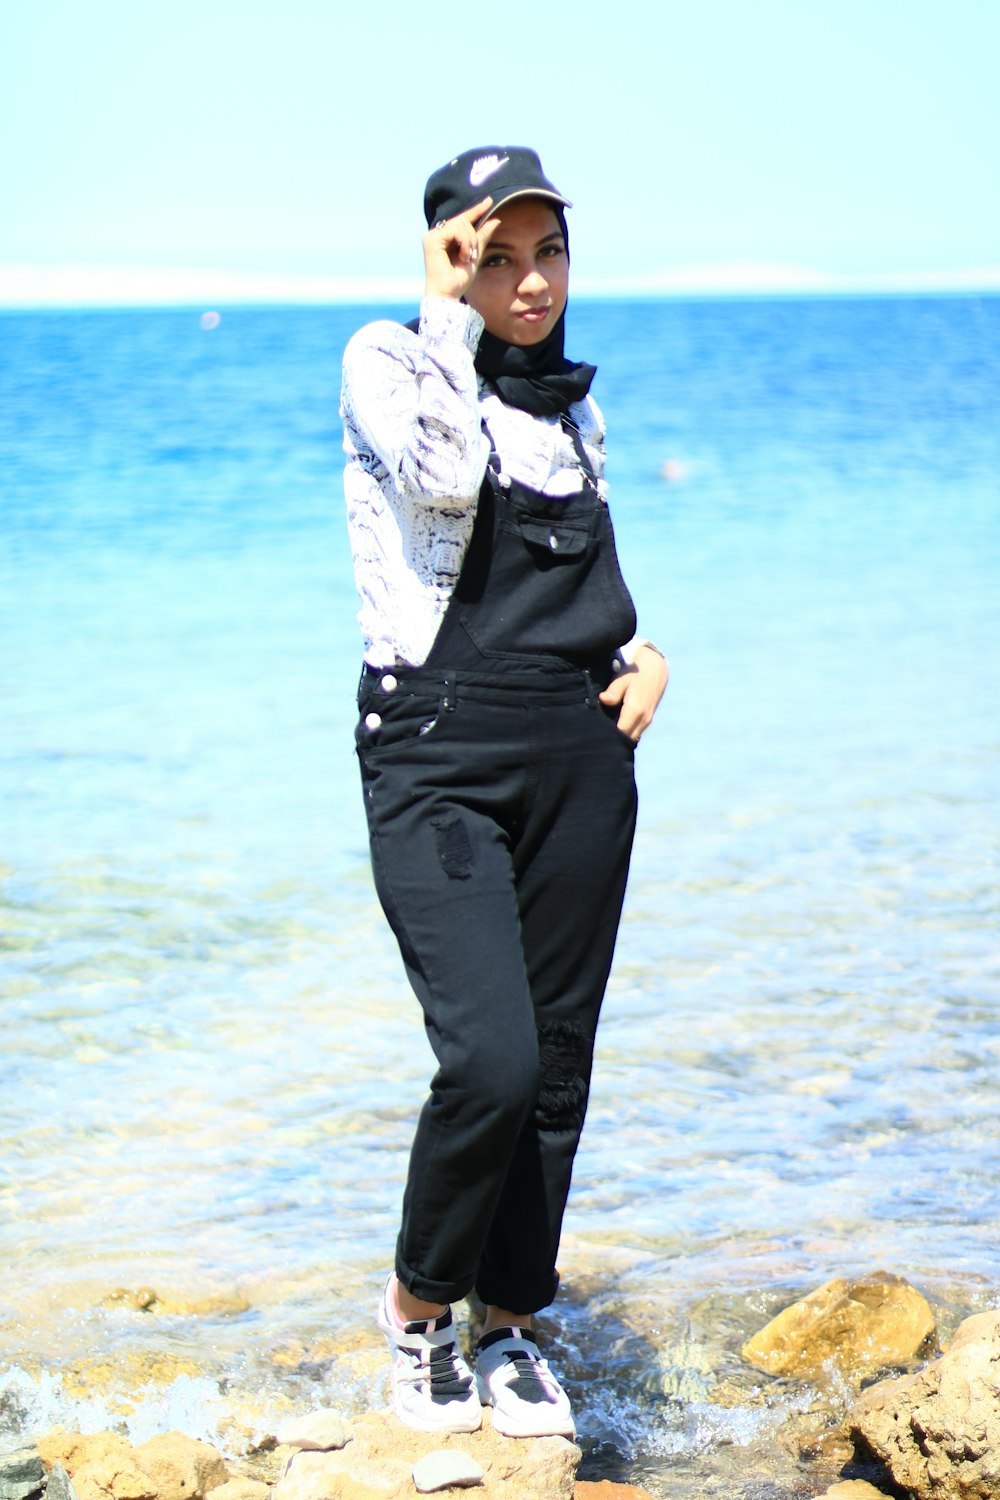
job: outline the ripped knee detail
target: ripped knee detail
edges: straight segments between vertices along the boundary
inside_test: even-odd
[[[431,825],[434,830],[438,856],[448,879],[465,880],[470,878],[475,860],[475,853],[465,824],[458,814],[439,814],[431,817]]]
[[[554,1021],[538,1025],[540,1084],[534,1114],[535,1122],[541,1128],[554,1131],[578,1130],[582,1127],[588,1098],[591,1049],[589,1036],[579,1023],[572,1021]]]

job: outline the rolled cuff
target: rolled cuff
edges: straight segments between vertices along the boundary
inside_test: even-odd
[[[398,1280],[412,1295],[428,1302],[450,1304],[465,1298],[473,1289],[483,1303],[525,1315],[537,1313],[551,1304],[556,1296],[560,1279],[556,1270],[530,1275],[510,1273],[490,1267],[481,1267],[477,1275],[461,1281],[443,1281],[429,1278],[414,1270],[406,1263],[397,1244],[395,1270]]]
[[[482,1303],[524,1315],[536,1313],[548,1306],[554,1301],[559,1284],[559,1274],[555,1271],[533,1275],[506,1274],[493,1268],[481,1268],[476,1280],[476,1291]]]

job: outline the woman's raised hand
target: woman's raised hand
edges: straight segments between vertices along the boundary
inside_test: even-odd
[[[489,209],[493,201],[491,197],[486,197],[467,211],[428,231],[423,238],[425,266],[425,296],[434,295],[461,300],[476,276],[479,260],[500,222],[498,218],[489,219],[477,229],[476,224]]]

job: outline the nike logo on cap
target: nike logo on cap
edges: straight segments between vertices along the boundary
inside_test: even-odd
[[[479,187],[491,176],[509,161],[509,157],[500,158],[496,153],[475,160],[469,174],[469,184],[474,187]]]

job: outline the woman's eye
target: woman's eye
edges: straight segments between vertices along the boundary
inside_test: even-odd
[[[486,257],[482,263],[484,268],[492,268],[506,264],[506,257],[499,253],[495,253]]]
[[[564,254],[564,247],[560,244],[551,244],[542,247],[541,255],[546,258],[555,258]]]

